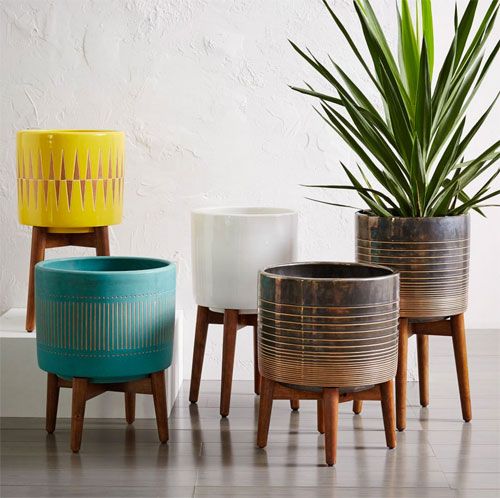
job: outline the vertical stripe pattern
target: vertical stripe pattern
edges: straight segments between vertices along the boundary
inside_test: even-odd
[[[36,304],[37,314],[37,339],[41,345],[53,348],[71,350],[82,352],[107,352],[116,350],[127,351],[162,348],[170,343],[172,338],[166,334],[175,298],[173,293],[160,293],[141,300],[97,301],[79,299],[75,300],[59,300],[55,297],[37,296]]]

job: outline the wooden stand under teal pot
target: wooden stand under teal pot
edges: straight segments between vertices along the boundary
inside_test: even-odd
[[[160,371],[139,380],[118,383],[102,384],[91,383],[85,378],[74,378],[70,380],[63,379],[54,374],[48,373],[47,384],[46,427],[47,432],[51,434],[55,431],[60,387],[72,389],[71,441],[71,451],[76,452],[80,451],[86,402],[91,399],[107,391],[120,392],[125,393],[125,411],[127,424],[132,424],[135,419],[135,402],[136,394],[148,394],[153,396],[159,439],[161,443],[166,443],[169,439],[166,397],[165,376],[164,371]]]

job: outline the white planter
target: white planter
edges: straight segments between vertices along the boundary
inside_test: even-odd
[[[221,311],[225,309],[236,309],[243,313],[256,313],[257,305],[257,293],[258,271],[269,265],[290,263],[296,260],[297,252],[297,213],[290,209],[259,207],[222,207],[197,209],[192,212],[192,249],[193,283],[197,305],[208,307],[215,311]]]

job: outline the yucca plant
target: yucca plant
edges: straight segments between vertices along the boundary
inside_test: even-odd
[[[478,1],[470,0],[460,19],[455,5],[454,20],[454,36],[441,68],[434,72],[434,39],[431,0],[416,0],[416,11],[413,17],[407,0],[401,0],[397,13],[399,28],[398,55],[394,55],[369,0],[354,0],[353,4],[359,19],[372,65],[368,64],[339,18],[326,0],[321,0],[380,95],[380,111],[345,71],[330,57],[328,63],[323,63],[308,50],[303,50],[291,41],[293,48],[333,87],[334,93],[317,91],[306,83],[306,88],[290,87],[296,91],[319,99],[321,109],[316,109],[329,126],[351,147],[361,160],[355,173],[342,164],[351,185],[308,185],[312,187],[355,190],[374,214],[379,216],[432,217],[466,214],[471,208],[482,214],[481,208],[492,205],[487,201],[500,193],[490,188],[500,171],[493,166],[500,156],[498,140],[473,159],[465,160],[463,154],[493,108],[498,95],[473,126],[467,127],[465,113],[498,53],[500,43],[498,39],[489,55],[485,55],[485,45],[492,31],[499,6],[499,0],[492,0],[476,30],[472,29]],[[481,188],[468,195],[465,190],[478,176],[484,179]]]

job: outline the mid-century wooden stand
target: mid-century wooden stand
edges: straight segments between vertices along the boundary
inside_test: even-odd
[[[215,312],[204,306],[198,306],[194,345],[189,401],[195,404],[198,400],[208,328],[210,324],[223,324],[223,344],[220,413],[222,417],[227,417],[230,410],[230,405],[235,352],[237,330],[247,326],[253,326],[254,350],[254,391],[257,396],[260,392],[260,378],[257,355],[257,314],[240,314],[238,310],[227,309],[223,312]],[[299,406],[298,399],[291,399],[292,410],[297,410]]]
[[[321,390],[311,391],[293,388],[263,377],[261,387],[257,440],[257,447],[264,448],[267,444],[273,400],[278,399],[296,399],[317,400],[317,426],[320,433],[325,435],[325,445],[326,463],[330,466],[334,465],[336,461],[337,433],[338,423],[338,404],[349,401],[362,402],[362,400],[381,400],[386,441],[387,446],[392,449],[396,447],[396,434],[394,410],[393,380],[375,386],[365,390],[342,394],[338,388],[325,387]]]
[[[118,383],[102,384],[90,383],[86,378],[74,378],[70,381],[61,378],[54,374],[48,373],[47,384],[46,429],[49,434],[54,432],[56,425],[59,391],[61,387],[72,388],[71,450],[75,453],[79,451],[81,444],[86,401],[108,391],[125,392],[125,404],[126,420],[129,425],[135,421],[135,403],[136,393],[143,394],[149,394],[153,396],[159,439],[161,443],[166,443],[168,439],[168,426],[165,379],[164,371],[159,371],[139,380]]]
[[[32,230],[32,237],[29,276],[27,305],[26,328],[27,332],[32,332],[35,327],[34,285],[35,271],[35,265],[39,262],[45,259],[45,249],[68,246],[95,247],[97,256],[109,256],[110,253],[109,246],[108,226],[98,227],[94,227],[91,232],[69,233],[61,233],[51,232],[50,228],[34,226]]]
[[[429,403],[429,351],[428,336],[447,336],[452,338],[461,404],[462,414],[464,421],[469,422],[472,418],[465,333],[464,314],[459,314],[446,319],[429,322],[412,322],[407,318],[400,318],[399,327],[399,334],[398,367],[396,379],[396,396],[397,428],[401,431],[406,428],[407,369],[408,338],[412,335],[416,335],[417,341],[418,364],[420,399],[421,406],[426,407]]]

